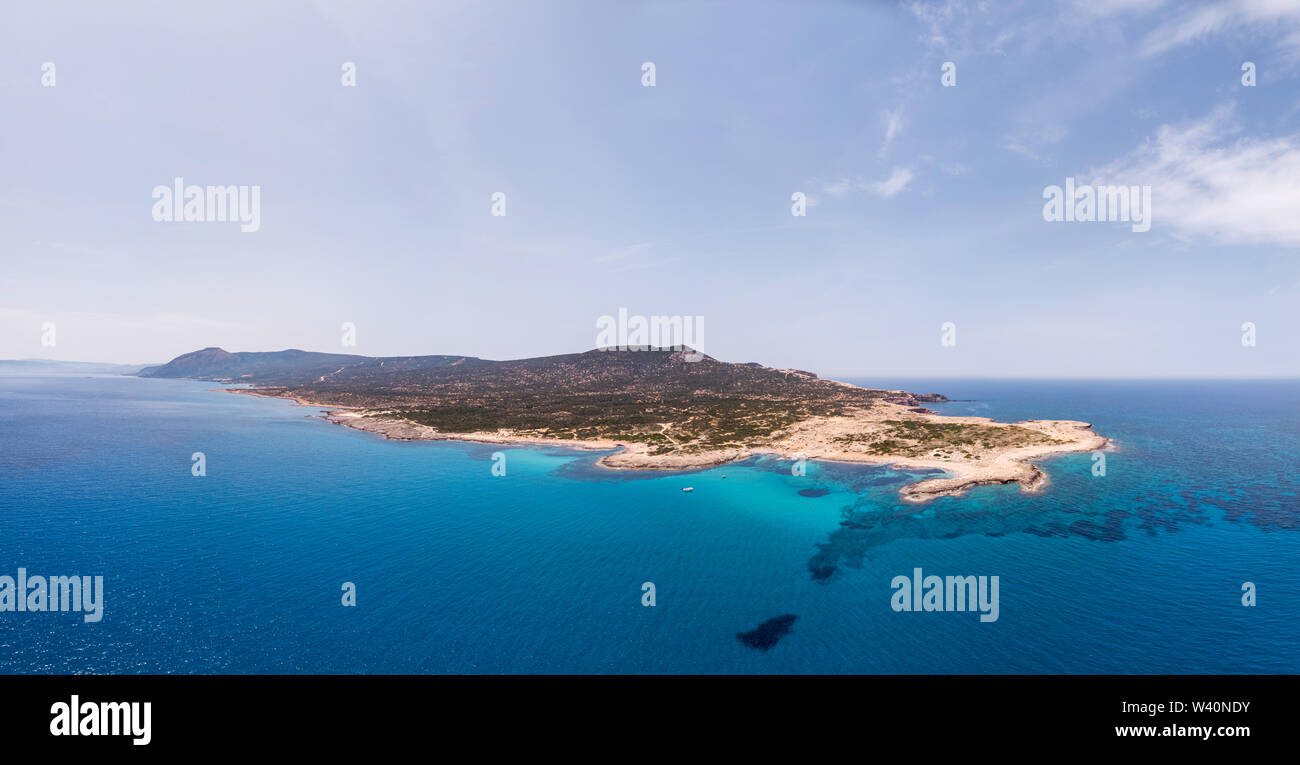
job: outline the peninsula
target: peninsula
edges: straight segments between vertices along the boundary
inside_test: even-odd
[[[141,377],[198,379],[249,385],[231,392],[292,399],[303,405],[323,408],[329,421],[394,439],[529,443],[612,451],[597,462],[610,469],[696,469],[744,459],[756,454],[937,469],[947,474],[903,487],[901,497],[914,502],[963,493],[973,486],[1018,482],[1024,492],[1042,489],[1048,477],[1033,461],[1056,453],[1097,450],[1108,443],[1088,423],[1069,420],[1030,420],[1006,424],[982,417],[940,416],[922,405],[948,400],[939,394],[865,388],[821,378],[811,372],[721,361],[697,352],[659,349],[595,350],[574,354],[506,361],[452,355],[379,357],[299,351],[232,353],[210,347],[140,371]]]

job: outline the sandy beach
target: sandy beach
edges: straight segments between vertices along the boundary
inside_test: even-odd
[[[1047,474],[1032,462],[1060,453],[1097,451],[1108,446],[1109,440],[1092,431],[1090,423],[1070,420],[1031,420],[1005,424],[987,418],[946,416],[904,405],[882,402],[845,416],[811,418],[797,422],[766,443],[750,446],[697,451],[685,454],[653,454],[646,443],[599,439],[593,440],[558,439],[519,434],[511,431],[448,433],[400,418],[396,412],[340,406],[291,396],[272,396],[256,389],[224,389],[229,392],[264,397],[290,398],[300,405],[324,410],[323,417],[332,423],[398,440],[444,440],[499,444],[528,444],[587,450],[616,451],[599,458],[595,464],[608,469],[637,470],[683,470],[707,468],[763,454],[783,458],[899,466],[943,470],[945,475],[920,481],[899,490],[903,501],[923,503],[936,497],[961,495],[974,486],[1019,482],[1022,492],[1038,492],[1050,484]],[[853,439],[866,439],[901,422],[920,427],[961,425],[980,426],[983,433],[1035,438],[1039,443],[1012,445],[965,443],[959,447],[942,446],[919,454],[915,448],[893,453]]]

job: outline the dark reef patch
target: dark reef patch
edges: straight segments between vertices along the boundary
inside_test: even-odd
[[[906,505],[895,501],[894,497],[868,494],[842,509],[839,523],[816,548],[806,565],[811,579],[820,584],[829,584],[832,573],[839,568],[862,569],[875,549],[898,539],[954,539],[968,535],[997,537],[1018,533],[1060,538],[1076,537],[1103,543],[1123,541],[1136,513],[1121,509],[1092,512],[1068,495],[1022,495],[1009,489],[1004,505],[993,507],[987,504],[951,498],[942,498],[927,506]],[[1172,530],[1179,524],[1199,520],[1191,510],[1163,508],[1140,508],[1136,514],[1148,529]]]
[[[821,488],[810,488],[801,490],[797,493],[801,496],[808,497],[820,497],[828,495],[831,491]]]
[[[824,581],[829,579],[837,570],[836,566],[831,565],[819,566],[810,564],[810,572],[814,581]]]
[[[1086,520],[1081,520],[1073,523],[1069,526],[1069,531],[1073,534],[1094,541],[1123,541],[1126,537],[1118,521],[1101,524]]]
[[[792,614],[786,614],[765,621],[752,631],[737,633],[737,639],[748,647],[765,652],[771,649],[786,635],[790,633],[793,624],[798,617]]]

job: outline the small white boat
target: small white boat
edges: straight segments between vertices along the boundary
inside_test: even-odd
[[[684,492],[693,492],[693,487],[685,487],[681,490]]]

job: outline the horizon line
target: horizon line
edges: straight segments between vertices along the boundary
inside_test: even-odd
[[[1268,375],[1182,374],[1164,375],[1154,374],[1065,376],[1029,374],[1024,376],[969,374],[936,375],[932,373],[864,373],[854,373],[816,374],[822,379],[846,381],[850,379],[871,380],[905,379],[915,381],[931,380],[942,381],[962,380],[977,381],[1134,381],[1210,381],[1214,380],[1235,381],[1267,380],[1272,381],[1300,380],[1300,373]],[[0,364],[31,362],[61,364],[86,364],[144,368],[163,365],[171,362],[128,362],[38,358],[29,357],[20,359],[0,359]],[[486,361],[515,361],[541,357],[522,357],[518,359],[480,359]],[[482,358],[460,354],[430,354],[449,356],[462,356],[466,358]],[[758,362],[729,362],[718,360],[722,363],[746,364]],[[388,357],[374,356],[368,358],[403,358],[399,356]],[[774,369],[782,369],[787,367],[768,367]],[[364,354],[339,354],[362,356]]]

